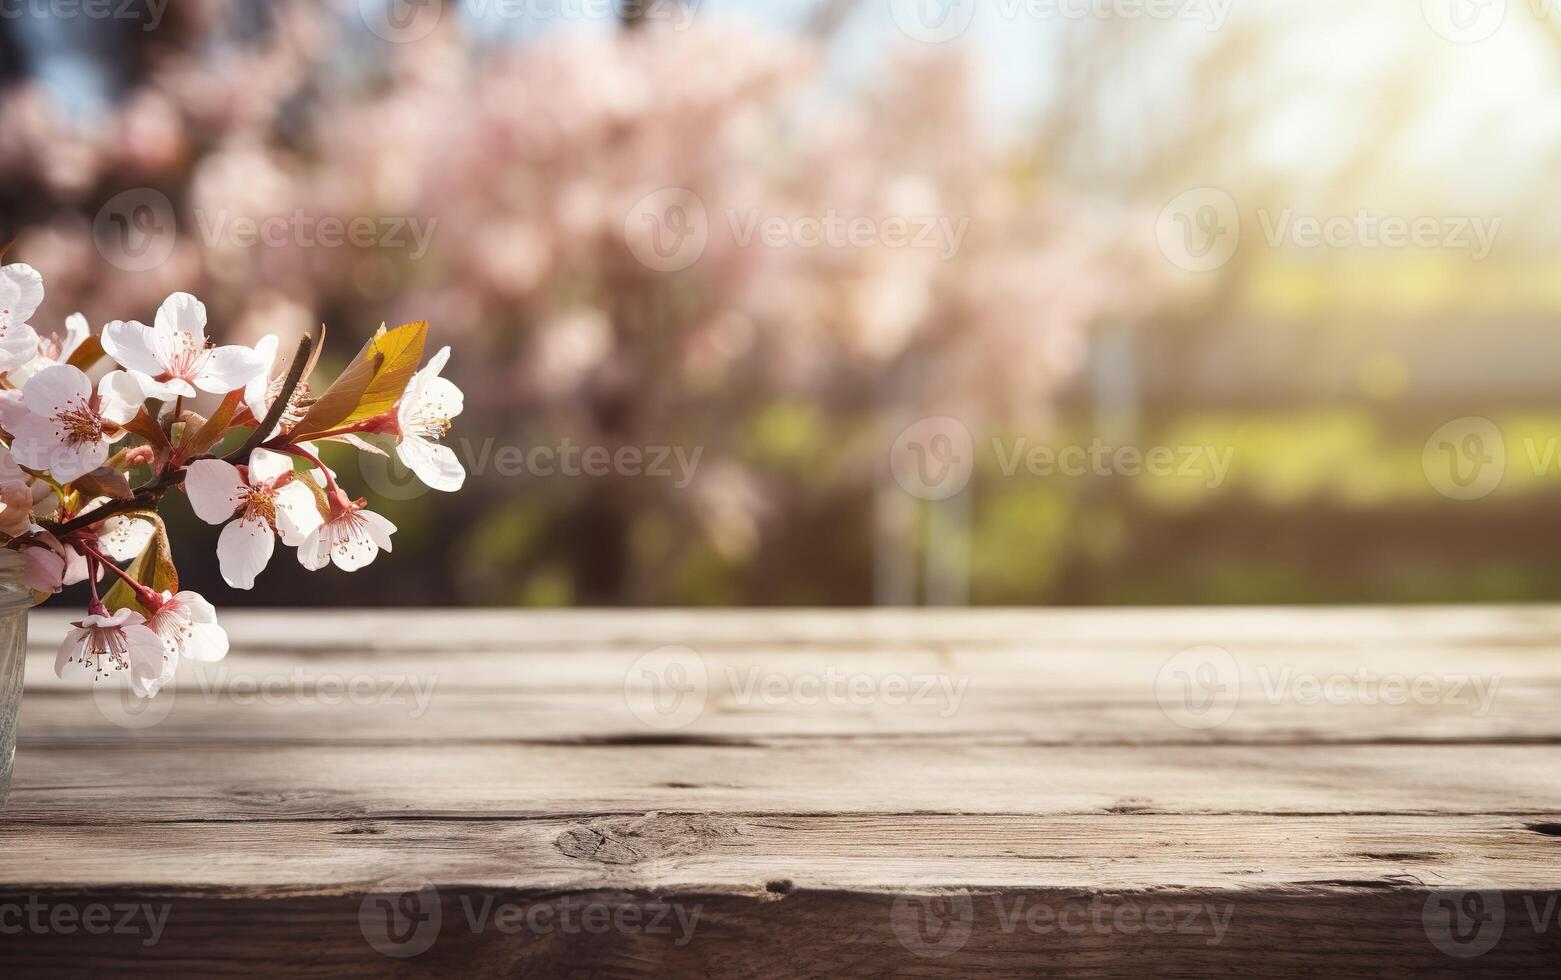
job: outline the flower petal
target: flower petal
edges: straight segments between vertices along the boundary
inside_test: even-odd
[[[133,373],[126,371],[113,371],[104,376],[99,383],[98,390],[100,400],[99,413],[105,419],[123,425],[135,417],[145,402],[146,396],[140,379]]]
[[[397,456],[421,481],[434,490],[453,492],[461,489],[465,479],[465,470],[451,448],[414,437],[404,439],[396,445]]]
[[[217,549],[221,574],[229,586],[240,589],[252,589],[256,577],[267,565],[275,549],[275,537],[265,520],[242,518],[228,524],[220,535]]]
[[[293,470],[292,457],[266,449],[257,449],[252,452],[248,462],[248,477],[249,483],[256,486],[272,482]]]
[[[91,633],[87,628],[76,627],[69,632],[58,648],[55,663],[55,672],[58,677],[65,680],[89,678],[96,675],[96,665],[90,662],[87,657],[88,644]]]
[[[274,495],[277,529],[285,545],[300,547],[310,534],[323,523],[314,494],[307,487],[295,480],[279,488]]]
[[[245,404],[258,421],[263,419],[269,408],[267,397],[269,393],[270,375],[274,369],[279,342],[278,336],[269,333],[255,345],[255,352],[264,365],[263,370],[246,384],[244,399]]]
[[[247,487],[235,466],[221,459],[196,460],[189,466],[184,485],[192,507],[198,517],[209,524],[221,524],[233,516],[247,496]]]
[[[17,263],[0,267],[0,276],[7,280],[15,288],[10,308],[12,317],[16,323],[26,324],[41,304],[45,294],[42,275],[34,268],[24,263]]]
[[[106,555],[116,561],[128,561],[140,555],[151,541],[156,532],[156,526],[149,521],[122,515],[115,515],[105,520],[99,533],[99,544]]]
[[[68,359],[90,335],[91,331],[89,322],[83,314],[76,312],[66,318],[66,333],[62,340],[58,357],[62,362]]]
[[[105,352],[124,368],[144,374],[150,378],[163,373],[165,369],[158,359],[154,350],[152,328],[136,321],[116,321],[105,324],[100,338]]]
[[[194,349],[204,348],[207,317],[205,305],[190,293],[177,292],[170,295],[159,308],[155,320],[155,343],[162,345],[173,339],[177,343],[191,343]],[[190,341],[179,341],[171,337],[174,332],[188,335]],[[166,353],[176,354],[180,351],[176,349]]]
[[[49,594],[58,593],[62,589],[66,563],[63,556],[47,548],[41,547],[28,547],[23,550],[24,570],[24,580],[31,591]]]
[[[236,345],[215,348],[208,352],[194,381],[195,385],[202,390],[216,394],[224,394],[247,386],[252,381],[261,376],[266,369],[266,365],[261,356],[251,349]]]
[[[63,411],[85,408],[92,394],[91,381],[85,373],[73,366],[60,364],[47,367],[32,377],[23,388],[23,401],[28,410],[36,415],[51,416]]]

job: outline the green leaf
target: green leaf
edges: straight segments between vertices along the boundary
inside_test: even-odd
[[[177,571],[173,563],[166,527],[160,517],[153,511],[131,511],[123,516],[152,522],[157,530],[146,548],[127,568],[128,573],[138,582],[156,592],[176,592],[180,589]],[[123,580],[118,580],[103,598],[104,604],[112,611],[130,607],[145,614],[149,612],[140,606],[135,593]]]
[[[427,336],[427,321],[419,321],[388,330],[381,329],[364,347],[341,375],[312,406],[292,432],[294,439],[300,439],[351,423],[375,417],[391,409],[400,398],[422,358]]]

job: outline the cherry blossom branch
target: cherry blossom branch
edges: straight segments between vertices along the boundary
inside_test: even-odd
[[[200,459],[215,458],[207,454],[183,461],[184,466],[164,473],[156,479],[137,489],[132,499],[112,501],[58,525],[45,525],[55,536],[62,536],[90,526],[110,517],[133,510],[151,509],[166,492],[184,481],[185,466]],[[299,347],[280,391],[264,418],[241,447],[222,458],[235,463],[246,460],[251,452],[267,439],[270,432],[275,429],[282,415],[301,382],[314,342],[312,335],[306,333],[300,340]]]

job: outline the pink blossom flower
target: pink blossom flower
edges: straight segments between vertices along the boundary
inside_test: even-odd
[[[450,430],[452,419],[463,410],[463,394],[456,385],[439,375],[450,357],[450,347],[445,347],[436,354],[427,365],[413,376],[397,407],[398,434],[396,449],[399,459],[432,489],[450,492],[459,490],[465,481],[465,471],[452,449],[439,444],[439,440]]]
[[[275,549],[275,539],[279,534],[286,545],[298,546],[322,523],[312,490],[295,480],[289,457],[259,448],[252,453],[246,475],[229,462],[214,459],[200,460],[190,465],[184,486],[197,517],[213,525],[227,524],[219,537],[218,553],[222,577],[232,588],[251,589],[257,574],[266,567]]]
[[[312,531],[298,549],[299,563],[311,570],[317,570],[332,562],[341,570],[350,572],[369,565],[381,550],[392,551],[391,536],[397,529],[387,518],[367,510],[362,503],[348,501],[338,489],[332,497],[332,513],[330,519]]]
[[[48,470],[58,482],[68,483],[101,466],[108,457],[108,446],[124,436],[123,425],[135,416],[145,398],[138,382],[124,371],[111,372],[100,381],[96,395],[86,374],[71,365],[53,365],[37,373],[22,389],[21,407],[27,411],[18,418],[14,406],[5,410],[6,424],[14,436],[11,448],[17,462],[33,470]]]
[[[36,332],[28,322],[44,298],[42,275],[30,265],[14,264],[0,267],[0,371],[14,370],[32,359],[37,354],[38,340]]]
[[[76,623],[59,648],[55,664],[56,674],[62,679],[107,676],[110,672],[129,669],[133,688],[138,696],[149,697],[155,694],[164,672],[166,649],[163,642],[147,624],[143,616],[129,609],[123,609],[111,614],[99,604],[97,612]]]
[[[192,591],[182,591],[176,594],[165,591],[161,595],[161,601],[147,623],[163,644],[166,651],[163,670],[156,684],[158,689],[171,678],[181,658],[202,662],[215,662],[227,656],[229,641],[225,630],[218,624],[214,607],[200,595]]]
[[[139,378],[148,398],[195,397],[197,389],[219,395],[245,387],[267,368],[256,351],[237,345],[208,348],[205,333],[207,318],[205,306],[194,296],[183,292],[171,294],[160,307],[152,328],[135,321],[115,321],[104,326],[102,342],[106,352]]]
[[[0,446],[0,533],[15,537],[25,534],[32,525],[33,490],[28,475],[16,464],[8,447]]]

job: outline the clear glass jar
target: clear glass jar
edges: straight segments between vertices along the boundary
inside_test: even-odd
[[[24,666],[26,656],[28,611],[33,603],[33,596],[24,583],[22,558],[19,552],[0,548],[0,805],[4,804],[9,789],[16,744],[18,715],[22,693]]]

